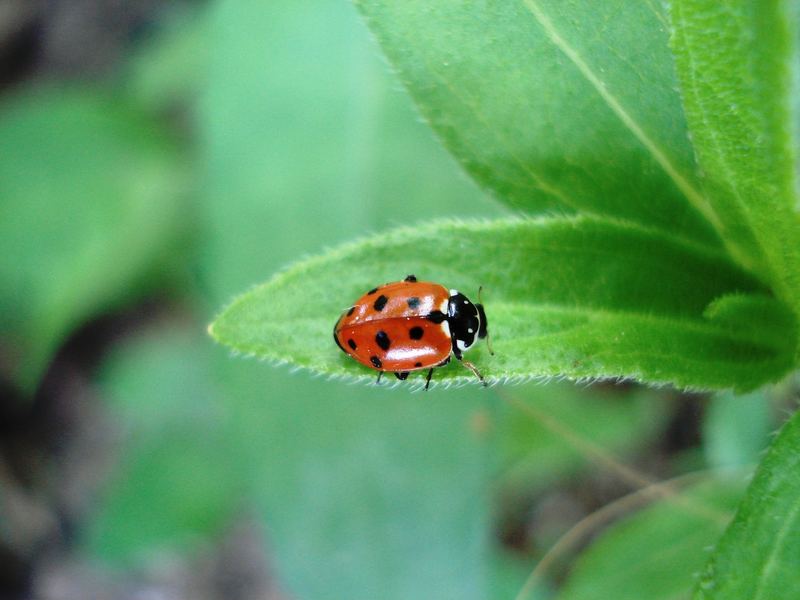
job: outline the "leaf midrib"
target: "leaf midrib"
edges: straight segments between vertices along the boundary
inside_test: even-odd
[[[688,201],[713,227],[722,240],[723,224],[706,197],[696,189],[680,171],[673,164],[661,148],[648,136],[637,122],[625,109],[622,104],[608,89],[603,81],[591,69],[576,50],[568,44],[535,0],[523,0],[523,3],[553,44],[557,48],[568,58],[603,100],[608,107],[631,133],[648,151]]]
[[[771,341],[747,336],[708,320],[695,320],[689,317],[684,318],[658,313],[621,310],[593,307],[570,307],[562,305],[547,304],[509,303],[502,304],[495,303],[491,305],[509,307],[530,306],[533,312],[549,310],[563,314],[576,313],[581,316],[588,315],[587,320],[595,318],[613,318],[650,320],[659,321],[664,325],[673,325],[681,328],[685,331],[706,334],[716,334],[725,336],[733,341],[762,347],[771,351],[781,351],[781,347],[768,343]],[[566,329],[555,331],[550,331],[535,335],[521,336],[516,336],[514,340],[539,339],[546,337],[562,335]],[[653,348],[650,353],[657,354],[657,349]],[[615,354],[620,355],[618,349]]]

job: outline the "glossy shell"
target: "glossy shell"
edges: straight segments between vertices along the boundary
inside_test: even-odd
[[[443,286],[429,282],[403,281],[388,284],[371,290],[356,301],[352,307],[341,316],[334,329],[334,338],[341,349],[360,363],[375,370],[391,372],[405,372],[434,367],[449,359],[452,348],[449,326],[444,317],[447,313],[449,291]]]

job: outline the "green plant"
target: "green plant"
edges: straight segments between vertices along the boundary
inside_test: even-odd
[[[484,284],[496,357],[481,353],[475,359],[490,380],[562,375],[578,378],[632,378],[649,384],[672,383],[683,388],[751,390],[789,374],[798,362],[797,320],[800,315],[800,231],[796,177],[798,10],[792,2],[676,0],[666,12],[655,2],[564,3],[529,0],[492,6],[454,1],[430,3],[362,0],[359,6],[425,118],[472,177],[521,216],[486,222],[438,221],[366,239],[298,263],[232,303],[211,326],[213,336],[238,351],[347,378],[368,377],[330,343],[330,329],[341,307],[376,283],[413,272],[468,291]],[[795,415],[775,441],[697,588],[698,597],[779,597],[794,597],[800,588],[799,500],[791,476],[800,436]],[[470,377],[453,364],[437,376],[440,381],[463,382]],[[747,546],[767,562],[749,560],[742,550]]]

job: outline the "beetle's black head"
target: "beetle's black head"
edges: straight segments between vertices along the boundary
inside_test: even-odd
[[[448,306],[448,313],[447,318],[451,333],[453,345],[453,351],[457,358],[460,358],[460,354],[474,345],[477,340],[486,337],[486,317],[482,306],[473,304],[467,297],[456,290],[451,290]]]

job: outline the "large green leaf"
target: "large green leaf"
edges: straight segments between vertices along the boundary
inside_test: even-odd
[[[0,109],[0,190],[0,329],[12,375],[28,390],[34,386],[55,347],[70,329],[96,312],[143,291],[186,219],[179,219],[179,195],[186,179],[173,145],[152,121],[115,98],[91,90],[53,88],[17,97]]]
[[[653,383],[671,382],[681,386],[751,388],[783,374],[791,365],[795,338],[790,317],[779,303],[761,294],[757,284],[722,256],[647,230],[600,219],[583,217],[534,221],[503,220],[487,223],[440,223],[396,231],[347,246],[300,263],[236,300],[212,325],[212,335],[240,352],[278,361],[288,361],[321,373],[365,379],[374,375],[338,350],[331,339],[331,329],[342,311],[368,288],[411,272],[472,294],[483,284],[486,292],[485,305],[496,356],[490,357],[485,346],[476,351],[473,360],[491,380],[552,375],[576,377],[630,377]],[[457,364],[450,364],[436,379],[450,381],[469,381],[472,375]],[[735,291],[743,294],[714,299]]]
[[[800,597],[800,479],[797,474],[800,467],[800,411],[784,425],[762,462],[733,521],[718,543],[696,590],[695,598],[708,599],[746,598],[754,600],[768,600],[792,599]]]
[[[358,0],[358,5],[421,110],[446,145],[472,175],[500,199],[526,211],[588,212],[621,217],[714,244],[715,215],[699,190],[669,49],[666,19],[659,2],[528,0],[494,3],[459,0]]]
[[[676,598],[688,598],[695,580],[695,574],[701,567],[707,555],[709,545],[713,543],[724,529],[727,516],[741,496],[741,484],[718,482],[708,482],[678,493],[683,497],[678,501],[663,501],[628,518],[605,531],[580,557],[559,595],[559,600],[604,600],[611,598],[618,600],[672,600]],[[726,596],[730,598],[743,598],[748,596]]]
[[[800,37],[800,10],[796,2],[789,0],[736,0],[725,2],[713,0],[674,0],[670,15],[674,29],[672,42],[691,135],[704,176],[704,189],[721,223],[722,234],[736,250],[737,257],[763,274],[781,296],[800,314],[800,219],[797,194],[797,99],[798,41]]]

